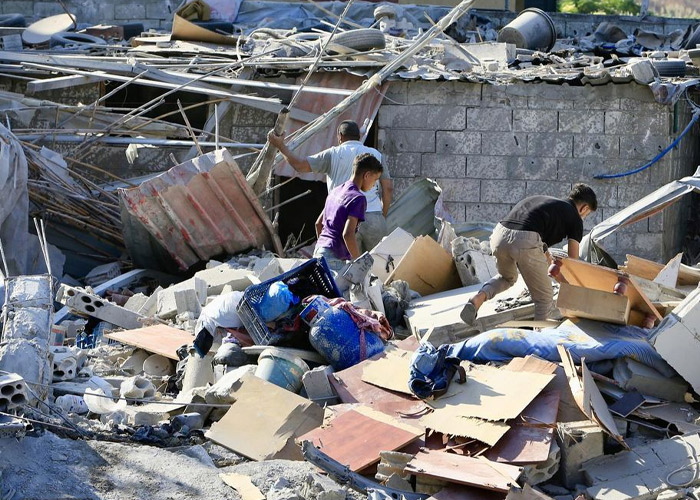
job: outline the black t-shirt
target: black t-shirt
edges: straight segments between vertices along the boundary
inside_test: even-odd
[[[560,242],[565,238],[580,242],[583,236],[583,221],[579,215],[576,207],[572,201],[559,199],[547,196],[533,196],[524,199],[514,206],[506,218],[501,221],[501,225],[509,229],[531,231],[539,233],[544,243],[548,246],[552,246]]]

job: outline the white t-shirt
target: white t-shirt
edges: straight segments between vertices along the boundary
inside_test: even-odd
[[[381,162],[381,154],[375,149],[367,146],[356,140],[350,140],[320,152],[307,158],[313,172],[327,175],[327,186],[329,191],[351,179],[354,158],[363,153],[370,153]],[[378,181],[370,190],[362,192],[367,199],[367,207],[366,212],[382,212],[381,191]],[[390,174],[385,165],[380,179],[391,179]]]

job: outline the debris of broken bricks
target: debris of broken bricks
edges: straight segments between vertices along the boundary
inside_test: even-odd
[[[36,226],[47,274],[4,276],[3,334],[0,349],[0,435],[42,439],[33,427],[84,439],[97,438],[174,448],[187,445],[199,465],[212,461],[200,444],[223,446],[240,461],[307,460],[328,473],[330,479],[308,471],[295,483],[275,471],[267,483],[234,470],[221,473],[216,484],[233,488],[245,499],[341,500],[351,495],[339,483],[371,498],[547,498],[651,498],[685,494],[697,487],[700,376],[697,326],[699,269],[677,256],[662,264],[630,255],[619,269],[564,257],[556,302],[565,322],[531,323],[534,308],[523,281],[484,304],[472,326],[461,322],[460,309],[498,270],[487,239],[463,235],[444,216],[441,191],[433,180],[421,179],[394,202],[387,215],[388,235],[341,276],[354,285],[344,296],[326,262],[280,242],[277,216],[285,208],[263,167],[246,175],[230,150],[264,146],[224,140],[216,130],[220,118],[216,107],[203,130],[193,130],[181,106],[184,125],[143,118],[149,106],[125,114],[100,106],[71,106],[2,92],[0,104],[15,128],[1,130],[32,177],[27,191],[38,212],[100,241],[86,244],[101,262],[82,275],[53,277],[46,234]],[[261,71],[295,71],[316,65],[308,55],[325,52],[323,66],[335,69],[382,69],[357,94],[377,89],[383,79],[400,69],[427,79],[633,81],[649,86],[667,104],[698,82],[665,80],[664,70],[679,61],[678,73],[697,72],[697,54],[649,56],[642,49],[688,47],[696,32],[661,40],[641,31],[630,36],[601,25],[593,35],[559,41],[546,13],[530,8],[498,34],[492,27],[479,31],[480,18],[469,16],[475,44],[436,37],[449,26],[453,34],[463,31],[458,19],[473,2],[466,0],[432,27],[420,28],[400,15],[404,6],[383,4],[374,13],[382,30],[340,31],[339,39],[373,35],[378,41],[364,54],[324,35],[305,38],[277,30],[244,36],[215,33],[189,21],[210,9],[204,1],[193,2],[175,15],[171,36],[148,34],[126,42],[127,27],[93,27],[70,33],[45,33],[79,28],[73,16],[64,13],[25,30],[18,46],[3,36],[2,71],[28,81],[27,94],[92,81],[138,82],[168,92],[180,89],[222,100],[219,110],[234,101],[276,113],[284,108],[278,99],[230,91],[232,85],[272,88],[279,84],[239,77],[225,57]],[[127,157],[134,161],[140,146],[193,147],[193,152],[172,167],[140,179],[118,179],[114,185],[101,184],[71,168],[104,171],[84,160],[88,146],[98,144],[128,144]],[[615,228],[649,216],[677,197],[700,189],[700,176],[691,176],[654,193],[594,227],[582,254],[594,255]],[[291,119],[307,123],[292,140],[333,128],[354,91],[280,83],[280,90],[338,96],[342,105],[323,108],[321,116],[291,104]],[[426,367],[449,378],[445,392],[423,400],[412,392],[412,379]],[[46,138],[58,144],[77,143],[75,158],[27,142]],[[63,124],[47,132],[24,120],[51,112]],[[526,40],[524,24],[542,22],[538,40]],[[610,31],[615,33],[615,59],[583,53],[610,51]],[[54,300],[66,307],[54,313]],[[114,36],[125,42],[102,42]]]

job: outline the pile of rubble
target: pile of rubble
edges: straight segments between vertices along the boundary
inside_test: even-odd
[[[14,460],[3,465],[2,498],[32,497],[28,490],[103,498],[205,496],[281,499],[332,500],[354,497],[449,500],[455,498],[557,499],[676,498],[700,495],[698,440],[700,269],[681,264],[681,254],[664,264],[628,255],[624,267],[606,266],[602,240],[623,225],[643,220],[685,194],[700,190],[700,174],[674,182],[597,225],[582,246],[583,260],[561,258],[557,303],[562,320],[532,321],[534,307],[523,282],[485,303],[472,326],[461,322],[461,308],[497,271],[483,223],[464,231],[446,218],[436,183],[424,178],[393,203],[387,217],[390,234],[338,277],[299,240],[282,246],[274,218],[285,202],[275,204],[270,178],[276,152],[269,145],[240,143],[218,135],[218,107],[201,130],[193,130],[181,105],[184,126],[143,117],[162,103],[162,96],[130,112],[103,108],[104,95],[88,106],[69,106],[2,91],[0,105],[9,126],[0,125],[0,166],[8,179],[2,211],[20,221],[37,214],[95,238],[88,246],[105,262],[78,280],[62,272],[66,257],[48,243],[42,221],[36,223],[36,237],[7,217],[0,229],[5,280],[0,353],[0,438],[0,448]],[[27,79],[28,93],[105,80],[197,93],[270,111],[306,122],[290,139],[296,146],[330,125],[359,98],[393,75],[480,81],[632,79],[652,86],[661,101],[677,99],[682,90],[697,83],[698,50],[689,47],[700,27],[659,40],[638,32],[632,37],[606,26],[587,39],[535,41],[533,47],[518,47],[475,17],[457,23],[472,2],[465,0],[421,34],[394,6],[381,5],[375,12],[380,27],[311,36],[267,29],[237,37],[207,30],[177,14],[171,35],[148,33],[123,41],[124,31],[95,28],[46,35],[46,27],[75,30],[76,20],[69,13],[20,34],[3,35],[2,72]],[[122,179],[85,160],[92,144],[125,144],[132,161],[141,145],[192,146],[191,154],[165,172],[138,179]],[[296,71],[311,67],[377,72],[355,91],[257,81],[245,70]],[[320,116],[274,99],[222,89],[224,84],[337,96],[342,102]],[[252,149],[258,159],[246,176],[229,149]],[[134,487],[129,468],[148,470],[147,496]],[[46,140],[77,144],[68,156],[34,142]],[[494,43],[463,44],[445,34],[489,37]],[[43,485],[69,470],[74,489]],[[441,377],[445,387],[428,398],[420,389]],[[49,472],[40,478],[42,448],[51,449]],[[675,50],[684,75],[662,75],[662,70],[681,71],[666,57]],[[162,484],[150,477],[161,465],[168,470]],[[351,284],[347,297],[336,286],[340,277]],[[186,493],[173,491],[172,483],[188,485]],[[85,472],[86,463],[108,478]]]

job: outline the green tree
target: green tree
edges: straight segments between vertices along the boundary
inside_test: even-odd
[[[635,15],[640,12],[640,6],[633,0],[559,0],[558,5],[558,10],[565,13],[600,14],[605,14],[609,15],[616,14],[628,14]]]

